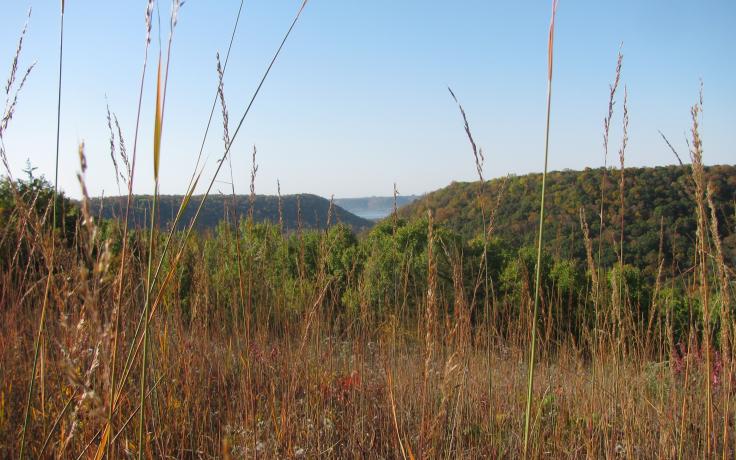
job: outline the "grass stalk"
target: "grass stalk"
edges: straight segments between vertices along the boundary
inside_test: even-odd
[[[706,442],[706,448],[705,452],[706,458],[710,458],[712,451],[712,441],[711,437],[712,425],[712,390],[710,374],[711,370],[711,333],[708,276],[708,267],[706,261],[708,257],[708,229],[704,198],[705,194],[705,174],[702,161],[703,153],[702,140],[699,133],[699,118],[702,111],[702,87],[699,101],[691,109],[692,126],[691,130],[692,144],[690,151],[692,163],[692,175],[694,187],[697,221],[697,230],[696,247],[698,283],[701,297],[704,327],[703,332],[703,343],[705,358],[705,384],[704,419]]]
[[[714,190],[713,182],[709,182],[707,188],[707,201],[710,212],[710,229],[715,251],[715,259],[716,271],[718,276],[720,297],[720,342],[721,354],[724,365],[728,369],[726,373],[726,391],[722,391],[723,423],[722,457],[724,460],[728,457],[729,447],[729,418],[732,383],[731,372],[732,361],[731,324],[731,303],[730,282],[727,268],[725,262],[719,230],[716,207],[713,200]]]
[[[619,261],[620,279],[618,282],[618,307],[619,311],[626,306],[626,299],[623,297],[626,290],[626,279],[624,273],[624,266],[625,262],[624,253],[625,209],[625,154],[628,141],[628,130],[629,120],[627,100],[628,94],[626,86],[624,86],[623,113],[623,128],[622,143],[619,152],[620,167],[619,188],[619,214],[620,220]],[[624,332],[621,325],[619,325],[620,334],[619,339],[620,341],[623,337]]]
[[[48,273],[42,307],[38,325],[38,332],[35,340],[32,370],[29,385],[19,449],[19,459],[23,458],[25,446],[25,438],[27,431],[38,360],[47,310],[55,260],[55,234],[57,223],[58,174],[59,168],[60,133],[62,87],[63,53],[64,21],[64,0],[62,0],[60,14],[59,52],[57,103],[55,166],[54,191],[53,197],[52,212],[51,254],[48,266]]]
[[[540,209],[540,220],[537,246],[534,303],[532,318],[531,341],[529,359],[527,392],[524,428],[524,436],[523,449],[525,458],[530,458],[529,441],[531,412],[535,362],[537,317],[540,299],[541,265],[543,242],[546,179],[548,164],[549,142],[552,91],[553,69],[554,30],[557,0],[553,0],[551,20],[549,29],[548,50],[548,72],[545,144],[544,167],[542,177],[542,183]]]
[[[118,343],[120,326],[120,313],[124,278],[127,265],[129,220],[130,212],[133,196],[133,189],[139,130],[142,107],[143,93],[145,82],[152,24],[152,17],[154,0],[149,0],[146,9],[146,37],[144,49],[144,57],[139,89],[133,145],[132,157],[128,172],[127,186],[127,196],[123,224],[122,246],[120,260],[120,267],[116,281],[117,285],[114,303],[114,318],[113,345],[110,366],[111,370],[110,381],[110,404],[108,418],[108,431],[114,431],[113,416],[115,411],[116,399],[115,400]],[[122,144],[123,140],[121,132],[118,140]],[[108,443],[108,457],[110,453],[109,448],[113,443]]]
[[[613,116],[613,111],[615,103],[615,97],[620,80],[623,55],[619,50],[616,67],[614,82],[610,85],[609,90],[608,113],[603,122],[603,147],[604,161],[601,175],[600,196],[599,229],[597,255],[597,271],[602,274],[602,262],[603,236],[605,224],[605,199],[607,187],[606,179],[607,177],[607,166],[610,126]],[[598,329],[602,326],[599,324],[598,307],[601,302],[602,286],[596,286],[596,295],[594,299],[596,314],[596,321],[594,333],[597,343]],[[600,342],[595,344],[600,347]]]
[[[240,227],[240,222],[238,212],[238,206],[234,183],[234,177],[232,167],[232,156],[228,156],[228,160],[232,198],[233,216],[233,228],[235,236],[235,243],[237,260],[238,284],[239,301],[244,323],[246,322],[245,317],[245,301],[242,257]],[[217,56],[218,92],[222,110],[223,128],[223,136],[224,148],[228,149],[230,144],[229,125],[229,114],[225,100],[224,89],[224,69],[220,61],[220,57],[218,52]]]
[[[207,139],[212,120],[217,103],[219,94],[219,84],[218,89],[215,93],[211,106],[211,108],[207,123],[203,135],[194,169],[187,188],[192,188],[195,182],[205,144]],[[222,72],[223,78],[228,65],[230,54],[234,40],[239,24],[244,3],[244,0],[241,0],[231,34],[230,39],[222,68]]]
[[[421,394],[421,419],[419,443],[420,456],[426,458],[432,457],[432,429],[430,408],[428,406],[433,405],[429,394],[431,390],[430,377],[435,345],[435,328],[438,321],[437,314],[437,269],[433,251],[434,241],[434,232],[432,211],[427,210],[428,221],[427,254],[428,266],[427,270],[428,282],[424,320],[425,335],[424,340],[424,359],[423,380]]]
[[[163,117],[162,102],[161,58],[159,54],[158,69],[154,137],[154,150],[153,154],[154,164],[154,191],[151,212],[151,220],[148,253],[146,295],[144,309],[143,346],[140,386],[140,411],[138,441],[138,459],[142,460],[145,447],[145,411],[147,362],[149,343],[148,336],[150,316],[150,297],[152,290],[152,277],[154,242],[155,236],[156,208],[159,183],[159,173],[161,138]]]

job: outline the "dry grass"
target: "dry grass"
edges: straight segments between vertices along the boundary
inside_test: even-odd
[[[394,458],[410,450],[416,455],[449,458],[483,458],[514,457],[522,451],[526,384],[525,349],[496,345],[489,351],[477,345],[468,350],[460,368],[447,367],[447,357],[456,351],[451,344],[438,344],[432,356],[422,352],[424,345],[415,338],[395,339],[389,330],[363,342],[360,338],[310,334],[302,348],[298,343],[298,324],[276,336],[259,330],[250,344],[232,335],[205,328],[199,321],[189,330],[174,316],[152,325],[150,334],[158,384],[147,409],[151,434],[146,447],[154,457],[217,457],[225,444],[233,458],[251,458],[257,451],[265,458],[329,457]],[[700,455],[706,448],[700,392],[688,391],[684,378],[690,379],[690,389],[703,384],[704,366],[702,358],[691,354],[689,376],[671,371],[667,363],[623,363],[612,356],[596,365],[606,375],[591,393],[591,368],[572,344],[561,347],[554,358],[541,359],[537,367],[534,392],[539,401],[533,415],[532,457],[600,457],[671,458],[677,455],[677,440],[682,437],[685,459]],[[34,410],[29,439],[29,454],[40,450],[41,440],[52,435],[46,451],[73,458],[87,446],[107,420],[105,391],[107,370],[100,358],[106,352],[104,327],[74,314],[65,322],[47,332],[61,343],[49,352],[47,422]],[[3,376],[4,421],[0,433],[5,449],[2,456],[12,455],[22,387],[30,366],[26,355],[31,319],[7,313],[2,318],[9,327],[2,337],[2,367],[19,371]],[[114,453],[135,452],[135,428],[125,422],[137,409],[134,386],[129,386],[116,414]],[[678,409],[683,401],[690,407],[685,432],[681,431]],[[493,364],[493,392],[489,394],[488,354]],[[54,417],[63,416],[55,434],[49,432]],[[628,384],[615,385],[614,375]],[[73,407],[63,410],[70,400]]]

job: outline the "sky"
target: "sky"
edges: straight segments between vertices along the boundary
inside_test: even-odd
[[[401,195],[419,194],[478,177],[458,110],[446,89],[450,85],[466,109],[475,140],[485,151],[485,178],[542,171],[547,85],[547,38],[550,12],[549,1],[530,1],[310,0],[231,148],[235,189],[242,194],[249,190],[251,152],[257,146],[256,193],[274,194],[279,180],[282,193],[312,193],[327,197],[391,196],[395,182]],[[561,0],[557,11],[549,169],[556,170],[603,166],[602,125],[620,46],[624,55],[621,84],[627,87],[630,124],[626,163],[631,166],[671,165],[677,161],[657,132],[665,133],[682,156],[686,156],[691,106],[697,101],[701,79],[704,87],[703,135],[705,164],[734,164],[736,155],[736,1],[626,0],[615,2]],[[78,145],[84,141],[88,165],[86,183],[91,195],[120,195],[110,156],[105,104],[118,116],[131,154],[144,49],[146,0],[106,1],[66,0],[59,185],[69,196],[80,197]],[[162,141],[160,191],[165,194],[183,193],[193,170],[217,86],[215,52],[225,53],[241,0],[187,0],[181,9],[174,34]],[[5,0],[0,17],[0,79],[5,81],[29,7],[32,11],[20,63],[22,67],[36,61],[4,140],[13,175],[21,175],[27,160],[49,179],[54,176],[59,28],[59,1]],[[246,0],[224,81],[232,132],[302,0]],[[134,192],[149,193],[153,190],[152,145],[159,29],[155,18],[141,118]],[[223,150],[222,118],[217,107],[204,155],[209,157],[204,176],[209,179]],[[608,164],[618,164],[622,100],[619,96],[613,120]],[[159,3],[162,43],[167,46],[170,2]],[[225,168],[215,184],[214,192],[230,193],[229,171]]]

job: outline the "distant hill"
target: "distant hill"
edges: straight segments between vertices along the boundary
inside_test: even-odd
[[[301,224],[303,228],[324,228],[327,222],[327,217],[330,204],[327,199],[312,194],[282,195],[283,220],[285,231],[298,229],[298,206],[301,214]],[[226,216],[233,217],[233,197],[228,195],[214,195],[207,198],[195,228],[202,230],[214,228]],[[278,196],[256,195],[253,217],[256,222],[268,221],[279,223]],[[91,208],[94,215],[99,215],[102,204],[102,218],[121,217],[124,213],[127,196],[104,197],[104,202],[99,198],[91,199]],[[181,195],[163,195],[158,197],[159,227],[168,228],[173,221],[183,198]],[[335,204],[331,218],[331,224],[342,222],[357,232],[370,228],[374,223],[355,215]],[[133,226],[140,227],[145,226],[150,212],[152,197],[145,195],[134,196],[133,213],[130,218]],[[239,195],[235,197],[238,217],[247,217],[249,208],[248,195]],[[193,196],[182,220],[189,223],[201,202],[202,196]]]
[[[663,250],[665,261],[683,270],[692,265],[696,227],[690,165],[647,168],[626,168],[625,173],[625,232],[624,251],[626,262],[650,270],[657,265],[661,227],[664,233]],[[585,260],[579,210],[584,210],[596,253],[600,224],[601,178],[604,170],[600,168],[580,171],[561,171],[548,173],[545,219],[545,240],[547,250],[555,255]],[[541,173],[506,178],[504,193],[496,215],[494,235],[514,248],[535,244],[538,228]],[[431,193],[401,209],[399,213],[402,217],[418,217],[426,215],[427,208],[432,209],[436,220],[470,238],[482,234],[480,212],[477,198],[478,182],[454,182],[449,186]],[[736,265],[736,245],[734,204],[736,200],[736,165],[706,166],[707,181],[712,182],[723,244],[730,267]],[[603,263],[609,265],[618,260],[614,248],[620,236],[618,170],[607,170],[603,241]],[[492,208],[504,179],[494,179],[486,183],[483,198],[487,210]]]
[[[371,196],[373,197],[349,198],[335,198],[334,202],[346,210],[360,217],[371,220],[377,220],[385,217],[389,215],[393,212],[394,202],[394,196],[383,197]],[[396,197],[396,205],[400,208],[414,201],[420,197],[419,195],[400,196]]]

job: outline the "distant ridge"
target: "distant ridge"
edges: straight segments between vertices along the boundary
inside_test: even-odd
[[[286,231],[297,230],[301,218],[301,226],[306,229],[325,228],[330,204],[329,200],[312,194],[282,195],[283,224]],[[227,215],[230,220],[233,215],[233,197],[228,195],[218,195],[208,197],[198,219],[195,228],[201,230],[214,229]],[[126,195],[91,199],[91,209],[94,214],[109,219],[123,216],[127,199]],[[276,224],[279,220],[278,197],[269,195],[256,195],[253,215],[256,222],[269,221]],[[158,199],[158,226],[166,229],[172,224],[183,198],[183,195],[160,195]],[[372,221],[357,216],[335,204],[331,216],[331,224],[342,223],[347,225],[356,233],[369,229],[373,225]],[[142,227],[147,225],[152,198],[148,195],[136,195],[134,199],[130,221],[134,227]],[[247,217],[249,210],[249,195],[236,195],[235,200],[238,218]],[[181,222],[188,224],[195,214],[202,199],[202,195],[194,195],[191,200]],[[299,220],[298,207],[301,215]]]

